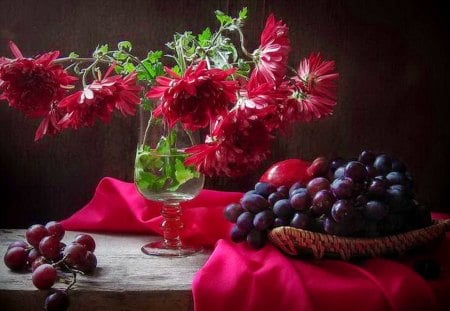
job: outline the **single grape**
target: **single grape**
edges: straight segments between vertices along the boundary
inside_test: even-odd
[[[336,235],[342,235],[342,225],[338,223],[331,217],[325,217],[324,221],[323,222],[323,229],[327,234]]]
[[[392,161],[390,157],[388,155],[384,154],[381,154],[376,157],[376,158],[373,165],[378,172],[382,175],[385,175],[391,171],[392,167]]]
[[[86,257],[87,251],[87,249],[82,245],[78,243],[75,243],[68,245],[64,250],[63,254],[65,263],[72,267],[77,265],[78,264],[82,264]]]
[[[374,168],[376,167],[369,165],[371,166],[366,166],[367,176],[368,178],[373,179],[374,177],[378,175],[378,171]]]
[[[352,179],[346,177],[342,177],[344,178],[335,179],[332,183],[330,187],[332,192],[337,199],[347,199],[351,197],[353,193],[354,189],[354,184]]]
[[[276,219],[275,217],[274,223],[274,227],[288,226],[289,224],[289,220],[285,218],[281,218],[277,217]]]
[[[375,154],[371,151],[362,151],[358,158],[358,161],[366,165],[372,165],[375,159]]]
[[[254,216],[253,223],[255,229],[261,231],[269,229],[273,227],[275,216],[273,211],[271,210],[265,210],[258,213]]]
[[[362,182],[366,179],[367,175],[367,172],[365,166],[361,162],[355,161],[351,161],[345,166],[344,175],[346,177],[350,178],[355,182]]]
[[[287,196],[283,193],[278,191],[276,192],[274,192],[269,195],[268,200],[269,204],[273,206],[276,202],[282,199],[285,199],[286,197]]]
[[[386,183],[384,179],[375,179],[373,180],[372,180],[368,188],[368,195],[372,198],[377,198],[382,199],[385,197],[386,191]]]
[[[260,195],[266,198],[272,193],[276,191],[276,186],[272,185],[274,184],[263,182],[257,182],[255,186],[255,193]]]
[[[328,171],[330,167],[330,161],[324,157],[317,157],[312,163],[306,170],[309,176],[314,177],[325,177],[328,173]]]
[[[226,206],[224,210],[224,218],[233,223],[235,223],[239,215],[243,213],[245,211],[244,210],[241,204],[237,203],[231,203]]]
[[[14,241],[9,244],[7,249],[9,249],[15,247],[20,247],[26,249],[30,246],[24,241]]]
[[[62,225],[58,222],[54,221],[49,221],[45,226],[49,233],[49,235],[57,237],[61,241],[65,234],[65,231]]]
[[[35,269],[32,274],[32,281],[36,288],[43,290],[51,288],[55,282],[57,278],[57,271],[52,265],[48,264],[42,264]]]
[[[406,165],[402,162],[396,159],[393,159],[392,162],[392,166],[391,170],[395,172],[405,173],[406,171]]]
[[[97,259],[94,253],[90,251],[88,251],[86,257],[84,261],[74,266],[74,268],[88,274],[93,273],[95,269],[97,266]]]
[[[365,206],[364,212],[364,216],[368,219],[376,221],[380,221],[382,219],[387,215],[388,211],[388,209],[386,205],[380,201],[372,200],[373,201],[368,201]]]
[[[59,237],[55,236],[47,236],[43,238],[39,244],[39,252],[46,258],[53,261],[56,261],[60,259],[60,242]]]
[[[312,221],[311,217],[304,213],[295,213],[290,223],[290,226],[296,228],[307,230],[310,228]]]
[[[300,188],[304,188],[304,185],[303,184],[299,182],[295,182],[289,189],[289,197],[293,195],[291,194],[296,190]]]
[[[323,214],[329,213],[333,204],[335,201],[335,199],[331,191],[327,190],[322,190],[318,192],[317,192],[314,197],[312,201],[312,205],[310,209],[310,210],[314,216],[320,216]]]
[[[289,187],[285,185],[282,185],[277,188],[277,192],[279,192],[285,195],[286,198],[289,194]]]
[[[349,200],[337,200],[333,205],[331,210],[331,214],[333,218],[336,222],[340,222],[349,217],[350,217],[353,212],[353,207]]]
[[[26,240],[34,247],[38,249],[40,241],[46,236],[50,235],[49,234],[48,230],[42,225],[38,224],[35,224],[28,228],[25,235],[26,235]]]
[[[362,209],[368,201],[368,199],[365,195],[361,194],[355,197],[353,201],[353,205],[354,205],[356,209]]]
[[[251,190],[247,191],[244,195],[244,196],[252,194],[256,194],[256,191],[254,190]]]
[[[404,185],[406,182],[406,178],[404,174],[399,172],[393,171],[395,172],[391,172],[386,175],[386,179],[389,185],[399,184]]]
[[[234,225],[231,230],[230,233],[231,240],[236,243],[242,242],[242,241],[246,240],[247,232],[242,231],[236,226],[238,225]]]
[[[393,185],[387,189],[386,192],[386,201],[390,207],[394,210],[403,210],[406,206],[408,202],[408,195],[404,187],[400,185]]]
[[[290,199],[290,203],[293,209],[297,211],[307,211],[311,203],[311,198],[306,188],[299,188],[293,192],[293,194]]]
[[[68,294],[65,291],[61,290],[55,290],[49,294],[46,298],[45,300],[44,307],[46,311],[64,311],[68,309],[70,303]]]
[[[253,224],[253,220],[254,216],[252,213],[248,212],[243,212],[237,219],[236,224],[240,231],[241,231],[247,234],[248,232],[254,228]]]
[[[258,194],[246,194],[241,200],[241,204],[244,209],[248,211],[253,213],[257,213],[267,208],[268,208],[269,204],[267,200],[262,196]]]
[[[277,201],[273,207],[273,211],[277,217],[284,218],[288,218],[292,215],[293,211],[291,204],[289,199],[283,199],[278,201]]]
[[[22,270],[26,267],[28,256],[27,252],[24,248],[17,246],[16,246],[7,250],[4,256],[4,262],[6,266],[10,269],[14,271],[18,271]]]
[[[327,178],[321,177],[316,177],[308,182],[307,187],[306,187],[311,197],[314,197],[315,194],[321,190],[328,190],[330,187],[330,183]]]
[[[261,231],[255,230],[253,230],[249,232],[246,239],[248,244],[250,246],[255,249],[259,249],[263,247],[266,241],[266,233]]]
[[[345,168],[346,167],[342,166],[338,168],[337,168],[334,173],[334,179],[338,179],[344,177]]]

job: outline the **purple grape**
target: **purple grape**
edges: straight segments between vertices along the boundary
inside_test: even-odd
[[[386,179],[389,185],[398,184],[402,184],[403,186],[406,182],[406,178],[404,174],[399,172],[393,171],[395,172],[391,172],[386,175]]]
[[[315,194],[321,190],[328,190],[330,187],[330,183],[327,178],[321,177],[316,177],[308,182],[307,187],[306,187],[311,197],[314,197]]]
[[[344,177],[345,168],[346,167],[342,166],[338,168],[337,168],[334,173],[334,179],[336,179]]]
[[[341,234],[342,230],[342,225],[336,222],[333,218],[329,217],[326,217],[324,220],[323,225],[323,229],[327,234],[336,235],[343,235]]]
[[[289,187],[285,185],[282,185],[277,188],[277,192],[279,192],[285,195],[286,198],[289,194]]]
[[[361,194],[356,197],[353,202],[354,206],[358,209],[361,209],[361,207],[365,206],[368,200],[366,196]]]
[[[383,175],[385,175],[391,171],[392,167],[392,163],[391,159],[388,155],[384,154],[380,154],[382,155],[377,156],[375,160],[373,165],[378,172]]]
[[[224,210],[224,217],[229,221],[233,223],[235,223],[237,219],[244,211],[244,210],[241,204],[237,203],[231,203],[226,206]]]
[[[374,179],[370,184],[368,188],[368,195],[372,198],[376,198],[383,199],[386,193],[386,183],[384,180],[378,179]]]
[[[388,204],[392,209],[397,210],[399,209],[402,210],[404,209],[409,197],[406,190],[404,186],[400,185],[393,185],[387,189],[386,192],[386,200]]]
[[[61,290],[55,290],[46,297],[44,306],[46,311],[64,311],[68,309],[69,305],[69,297],[67,293],[65,291]]]
[[[358,158],[358,161],[366,165],[372,165],[375,159],[375,154],[371,151],[362,151]]]
[[[241,204],[244,209],[253,213],[257,213],[267,208],[268,208],[269,204],[266,199],[262,196],[258,194],[246,194],[241,200]]]
[[[312,205],[310,209],[312,213],[316,216],[319,216],[323,214],[328,213],[331,209],[335,200],[335,199],[331,191],[327,190],[322,190],[318,192],[317,192],[314,197],[312,201]]]
[[[253,230],[249,232],[246,239],[249,246],[255,249],[259,249],[263,247],[266,241],[266,233],[261,231],[255,230]]]
[[[242,241],[246,240],[247,232],[243,231],[241,231],[236,225],[234,226],[233,226],[230,232],[230,236],[232,241],[236,243],[242,242]]]
[[[290,226],[296,228],[307,230],[311,225],[312,220],[311,217],[306,214],[302,213],[295,213],[290,223]]]
[[[350,178],[355,182],[362,182],[366,179],[367,175],[367,172],[365,166],[361,162],[355,161],[350,161],[345,167],[344,176]]]
[[[304,188],[299,188],[293,192],[293,194],[290,199],[290,203],[293,209],[297,210],[298,211],[304,211],[308,210],[309,207],[311,202],[311,199],[309,195],[307,190]]]
[[[26,267],[28,256],[27,252],[24,248],[17,246],[13,247],[12,247],[7,250],[4,256],[4,262],[6,266],[10,269],[14,271],[18,271],[22,270]]]
[[[331,210],[331,214],[333,218],[336,222],[340,222],[351,216],[354,210],[352,205],[350,201],[344,200],[337,200],[333,205]]]
[[[366,166],[366,169],[368,178],[373,178],[378,175],[378,171],[374,168],[376,167],[369,165],[371,166]]]
[[[263,211],[258,213],[254,216],[253,223],[255,229],[261,231],[269,229],[273,227],[275,216],[272,210],[265,210]]]
[[[251,190],[247,191],[244,195],[244,196],[252,194],[256,194],[256,191],[254,190]]]
[[[26,249],[30,246],[24,241],[14,241],[9,244],[7,249],[9,249],[15,247],[20,247]]]
[[[380,201],[372,200],[373,201],[368,201],[365,206],[364,212],[364,216],[369,219],[371,220],[378,221],[382,219],[387,215],[388,211],[387,206],[381,202]]]
[[[287,218],[291,216],[293,212],[292,206],[291,205],[289,199],[284,199],[277,201],[273,207],[273,211],[277,217],[283,218]]]
[[[353,193],[354,188],[354,184],[352,180],[352,179],[345,177],[339,179],[335,179],[331,185],[331,190],[334,195],[337,199],[347,199],[351,197]]]
[[[243,212],[237,219],[236,224],[240,231],[247,233],[254,228],[253,223],[254,216],[252,213],[248,212]]]
[[[276,191],[276,187],[273,184],[264,182],[257,182],[255,186],[255,193],[256,193],[266,198],[272,193]]]
[[[406,165],[402,162],[396,159],[392,160],[392,166],[391,170],[395,172],[405,173],[406,171]]]
[[[296,190],[300,188],[304,188],[304,185],[303,184],[299,182],[295,182],[289,189],[289,196],[292,196],[292,193]]]
[[[276,202],[282,199],[285,199],[286,197],[286,195],[284,193],[280,192],[276,191],[278,192],[274,192],[269,195],[268,200],[269,204],[273,206]]]
[[[289,225],[289,220],[285,218],[281,218],[277,217],[276,219],[275,217],[274,223],[274,227],[287,226]]]

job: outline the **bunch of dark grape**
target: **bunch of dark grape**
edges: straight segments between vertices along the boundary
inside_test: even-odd
[[[66,232],[59,222],[51,221],[44,226],[39,224],[35,224],[28,228],[25,235],[27,242],[23,241],[17,241],[10,243],[4,256],[4,262],[7,267],[14,271],[32,271],[32,282],[37,289],[44,290],[50,290],[48,295],[45,300],[45,310],[52,311],[58,311],[67,310],[69,306],[69,300],[68,291],[75,285],[77,274],[89,274],[93,273],[97,265],[97,259],[94,253],[96,245],[94,240],[89,234],[81,234],[77,235],[72,243],[67,245],[61,241]],[[60,280],[69,284],[64,290],[51,288]],[[71,282],[65,273],[72,273],[72,278]]]
[[[307,170],[310,180],[306,183],[297,182],[290,185],[276,187],[269,183],[259,182],[255,185],[255,189],[245,193],[240,202],[231,204],[226,207],[224,213],[226,220],[235,223],[231,232],[232,241],[238,242],[246,240],[251,247],[259,248],[264,245],[268,231],[277,226],[290,226],[301,229],[341,236],[371,238],[395,234],[431,225],[431,212],[415,199],[413,189],[413,181],[404,163],[387,154],[376,154],[370,151],[363,151],[357,159],[345,160],[339,157],[332,160],[321,157],[314,160]]]

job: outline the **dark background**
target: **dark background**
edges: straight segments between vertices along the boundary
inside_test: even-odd
[[[144,57],[146,50],[161,49],[174,33],[191,30],[197,33],[207,26],[214,28],[217,24],[213,13],[217,8],[234,16],[243,5],[249,7],[249,18],[245,32],[250,51],[258,46],[260,32],[270,11],[289,25],[292,45],[290,64],[296,67],[300,59],[313,51],[320,51],[325,58],[335,60],[340,74],[338,103],[333,116],[318,122],[296,125],[291,134],[276,141],[270,158],[257,171],[242,178],[207,178],[206,187],[221,190],[248,190],[268,166],[275,161],[291,157],[311,159],[319,155],[353,157],[365,148],[394,154],[407,163],[416,181],[419,198],[433,209],[450,212],[448,193],[449,181],[449,69],[449,11],[435,1],[336,1],[332,0],[266,1],[53,1],[0,0],[0,56],[12,56],[6,46],[9,39],[15,41],[25,56],[31,56],[51,50],[60,50],[64,56],[73,50],[82,55],[89,55],[98,43],[114,44],[124,39],[133,42],[137,54]],[[32,142],[39,120],[28,120],[2,102],[0,106],[0,227],[25,227],[33,223],[67,217],[89,201],[99,180],[106,175],[131,181],[138,126],[136,118],[116,118],[108,125],[98,124],[92,128],[65,132],[55,137],[47,137],[36,143]]]

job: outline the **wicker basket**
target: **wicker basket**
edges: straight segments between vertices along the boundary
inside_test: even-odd
[[[391,254],[401,254],[411,249],[424,245],[445,235],[446,231],[450,231],[450,219],[445,220],[434,220],[433,224],[427,227],[399,234],[377,238],[354,238],[342,237],[308,231],[291,227],[277,227],[270,231],[269,238],[271,242],[287,254],[295,256],[310,253],[316,258],[329,257],[336,257],[347,260],[353,257],[373,257]]]

